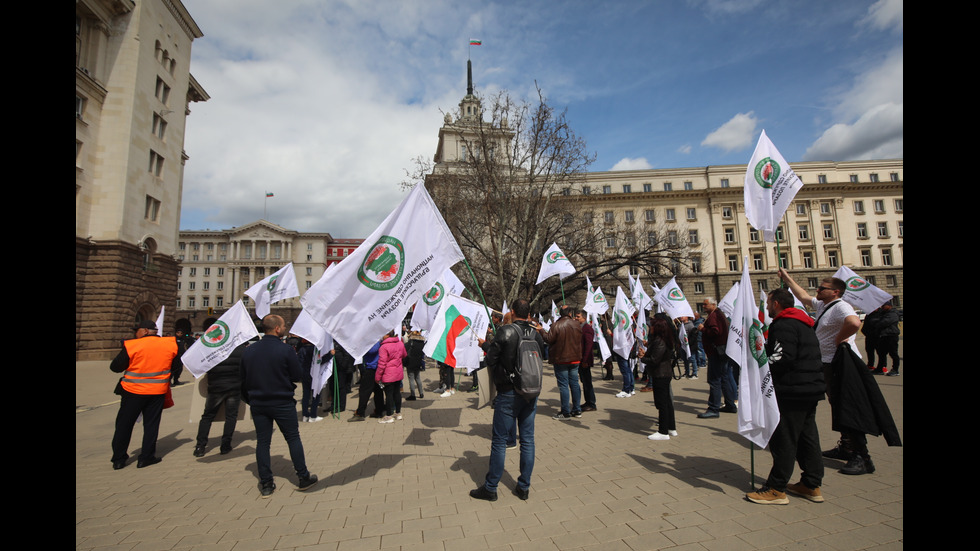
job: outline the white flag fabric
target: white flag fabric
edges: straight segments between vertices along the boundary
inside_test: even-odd
[[[760,320],[760,312],[754,300],[746,256],[738,294],[731,320],[726,351],[727,356],[741,366],[739,383],[738,432],[761,448],[766,447],[779,422],[780,418],[776,395],[770,374],[764,334],[767,329]]]
[[[635,280],[635,286],[632,292],[632,299],[635,305],[639,310],[644,311],[651,310],[653,302],[649,295],[647,295],[640,280],[640,276],[638,275]]]
[[[431,327],[443,300],[448,294],[461,295],[464,290],[464,286],[457,276],[451,270],[447,269],[442,276],[435,284],[416,304],[412,315],[411,324],[413,329],[428,331]]]
[[[332,356],[328,362],[322,362],[321,350],[316,348],[313,361],[311,364],[311,376],[312,380],[311,387],[315,395],[320,395],[323,389],[326,385],[333,372],[333,365],[334,361]]]
[[[690,343],[687,332],[685,329],[685,325],[682,322],[679,327],[678,339],[685,354],[683,359],[691,358],[692,354],[691,352]]]
[[[255,303],[255,311],[258,318],[263,318],[270,313],[271,304],[282,300],[300,295],[298,288],[292,262],[265,278],[248,289],[245,294],[253,299]]]
[[[557,274],[561,280],[570,275],[574,274],[576,270],[555,242],[545,253],[543,257],[538,278],[535,284],[536,286],[549,277]]]
[[[432,288],[445,271],[464,257],[441,215],[423,185],[419,184],[367,239],[351,254],[330,270],[307,291],[301,301],[305,310],[354,357],[363,356],[380,338],[399,323],[414,303]]]
[[[240,300],[205,331],[203,335],[183,354],[181,360],[185,368],[197,379],[204,375],[210,369],[228,357],[234,349],[241,344],[259,336],[257,329],[242,301]]]
[[[333,348],[333,338],[303,309],[291,327],[289,332],[305,339],[314,345],[317,349],[327,351]]]
[[[485,305],[454,295],[447,295],[441,305],[423,350],[426,355],[451,367],[466,367],[468,374],[479,367],[481,352],[478,339],[485,338],[489,324]]]
[[[771,142],[763,129],[756,147],[747,167],[744,184],[744,196],[745,214],[752,227],[763,232],[764,241],[775,242],[775,232],[787,208],[803,184],[800,179]]]
[[[833,276],[846,282],[846,291],[842,299],[854,307],[861,309],[868,314],[893,299],[892,295],[882,290],[861,277],[847,266],[841,266]]]
[[[546,332],[550,330],[551,322],[546,322],[543,318],[543,316],[539,313],[538,315],[539,319],[539,323]]]
[[[502,316],[505,316],[510,310],[507,304],[507,300],[504,300],[503,305],[501,311]]]
[[[589,314],[590,322],[594,331],[594,341],[599,345],[600,355],[603,362],[609,359],[611,352],[605,338],[605,335],[602,333],[601,326],[598,319],[598,314]]]
[[[552,299],[551,306],[551,318],[550,323],[554,323],[556,321],[560,318],[560,312],[554,301]]]
[[[632,315],[635,310],[630,300],[621,287],[617,287],[617,292],[613,317],[613,351],[624,358],[629,358],[635,342],[633,331],[633,324]]]
[[[740,282],[735,282],[728,292],[725,295],[718,303],[718,306],[729,320],[732,318],[732,314],[735,307],[735,303],[739,293]]]
[[[162,305],[160,313],[155,323],[157,328],[157,335],[163,336],[164,315],[165,311],[165,305]]]
[[[683,292],[676,282],[676,277],[674,277],[655,295],[654,299],[661,308],[673,319],[685,316],[692,318],[694,317],[694,313]]]
[[[589,297],[583,309],[589,312],[597,315],[601,315],[607,312],[609,308],[609,305],[600,287],[597,287],[589,293]]]

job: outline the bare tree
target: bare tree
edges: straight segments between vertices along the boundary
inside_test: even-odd
[[[457,140],[461,154],[453,158],[436,158],[435,165],[420,157],[406,187],[423,179],[463,251],[488,301],[512,301],[519,297],[532,297],[532,305],[561,296],[560,282],[554,277],[534,287],[543,253],[556,241],[580,274],[588,273],[595,284],[625,283],[625,267],[651,277],[672,267],[690,266],[689,254],[696,249],[679,239],[669,240],[669,233],[683,228],[639,226],[596,218],[595,198],[581,192],[588,168],[595,158],[568,125],[565,111],[555,111],[538,88],[536,101],[514,101],[505,91],[493,97],[486,112],[447,114],[446,137]],[[564,289],[566,295],[585,288],[585,277],[569,276]],[[470,280],[463,267],[458,275],[465,281]],[[473,96],[472,103],[482,106],[481,102]]]

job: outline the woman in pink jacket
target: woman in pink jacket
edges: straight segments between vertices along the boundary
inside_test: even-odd
[[[400,386],[404,376],[403,365],[403,360],[407,355],[406,348],[400,339],[391,331],[385,336],[380,347],[378,364],[375,375],[376,382],[382,387],[386,397],[386,415],[378,422],[383,424],[392,423],[397,419],[402,420]]]

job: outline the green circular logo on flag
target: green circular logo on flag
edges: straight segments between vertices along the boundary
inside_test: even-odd
[[[763,188],[770,189],[778,179],[781,172],[779,164],[768,156],[757,163],[754,170],[754,176],[757,183]]]
[[[546,256],[547,262],[554,264],[555,263],[560,260],[565,260],[566,258],[564,254],[559,251],[553,251]]]
[[[463,335],[472,327],[472,323],[471,319],[465,316],[461,316],[465,320],[466,324],[460,331],[457,336],[457,339]]]
[[[621,326],[621,330],[625,330],[629,328],[629,322],[630,318],[625,311],[621,310],[616,310],[614,324],[617,326]]]
[[[748,343],[750,347],[749,352],[756,361],[759,366],[765,365],[768,361],[765,349],[765,341],[764,329],[759,320],[754,320],[749,332],[749,336]]]
[[[427,305],[432,306],[439,303],[444,296],[444,289],[441,283],[436,283],[430,290],[430,291],[423,296],[423,300]]]
[[[684,301],[685,297],[680,289],[675,288],[667,293],[667,299],[674,301]]]
[[[358,270],[357,276],[360,282],[371,289],[379,291],[390,290],[398,284],[404,274],[404,245],[397,239],[387,235],[381,237],[370,250]]]
[[[596,293],[593,298],[593,302],[598,303],[602,303],[606,302],[604,296],[600,293]]]
[[[219,347],[225,344],[231,336],[231,332],[228,326],[225,322],[218,320],[208,328],[199,340],[206,346],[212,348]]]
[[[277,274],[272,276],[267,286],[267,290],[270,292],[273,291],[276,285],[279,276]]]
[[[846,282],[846,286],[848,290],[853,291],[859,291],[864,289],[870,286],[869,282],[858,276],[850,277]]]

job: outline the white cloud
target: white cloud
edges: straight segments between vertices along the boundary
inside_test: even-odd
[[[868,14],[861,22],[875,29],[882,30],[892,29],[901,33],[904,27],[903,0],[880,0],[869,7]]]
[[[763,3],[765,0],[689,0],[689,4],[702,8],[708,15],[726,15],[744,13],[752,10]]]
[[[685,154],[690,154],[692,150],[692,146],[690,144],[686,144],[678,148],[678,152],[687,155]]]
[[[898,158],[903,157],[904,115],[904,64],[902,48],[897,48],[886,56],[883,62],[856,76],[851,88],[833,99],[838,102],[833,111],[835,120],[807,150],[804,156],[804,160],[840,160]]]
[[[737,114],[717,129],[712,132],[702,141],[701,145],[719,148],[727,152],[742,149],[752,145],[758,121],[753,112],[749,112]]]
[[[638,158],[630,158],[626,157],[617,162],[610,170],[611,171],[644,170],[654,168],[647,160],[648,159],[642,157]]]

